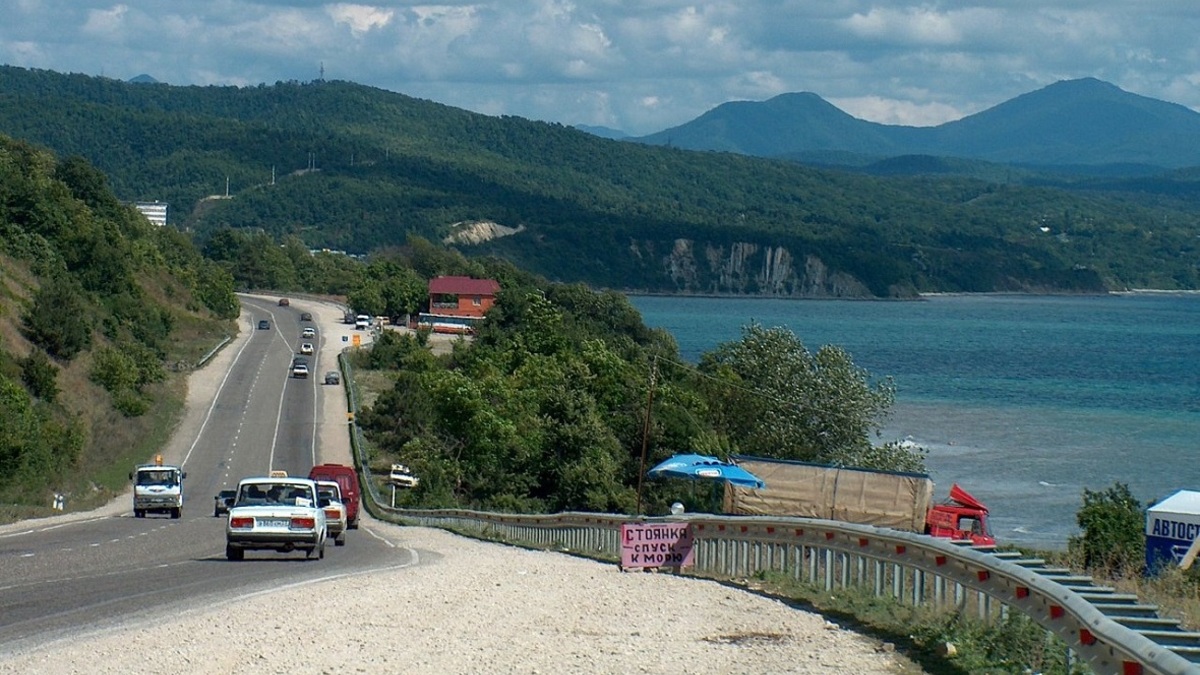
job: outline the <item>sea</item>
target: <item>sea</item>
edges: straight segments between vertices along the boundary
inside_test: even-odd
[[[648,326],[664,328],[675,337],[684,360],[694,363],[721,343],[737,341],[750,323],[790,329],[811,352],[826,344],[843,347],[873,380],[891,376],[896,386],[896,401],[874,442],[909,440],[927,449],[926,466],[941,500],[955,481],[989,507],[992,530],[998,542],[1061,551],[1079,530],[1076,520],[1085,489],[1099,491],[1123,482],[1145,507],[1179,489],[1200,489],[1200,294],[1139,292],[1096,296],[987,295],[938,295],[910,301],[812,300],[630,296]]]

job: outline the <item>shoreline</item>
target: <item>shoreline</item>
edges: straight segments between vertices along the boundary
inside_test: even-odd
[[[647,297],[684,298],[757,301],[762,300],[874,302],[918,302],[930,299],[946,297],[1095,297],[1146,296],[1183,296],[1200,295],[1200,289],[1150,289],[1136,288],[1122,290],[1078,292],[1056,291],[1039,292],[1001,291],[974,292],[966,291],[938,291],[924,292],[908,297],[818,296],[806,296],[722,293],[688,293],[620,290],[615,292],[627,297]],[[599,289],[603,291],[613,289]]]

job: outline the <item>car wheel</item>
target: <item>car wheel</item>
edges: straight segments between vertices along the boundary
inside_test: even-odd
[[[245,550],[229,545],[227,545],[225,554],[228,560],[233,561],[240,561],[244,559]]]
[[[221,515],[219,509],[214,508],[213,517],[218,517]]]
[[[345,546],[345,534],[344,532],[340,534],[335,538],[335,546]]]
[[[323,541],[318,550],[318,559],[324,559],[325,555],[325,545]]]
[[[181,516],[181,508],[174,508],[171,512],[171,519],[179,519]]]
[[[348,525],[348,529],[358,529],[359,525],[357,519],[354,520],[349,522]]]
[[[136,518],[144,518],[145,516],[145,510],[135,509],[134,514]]]

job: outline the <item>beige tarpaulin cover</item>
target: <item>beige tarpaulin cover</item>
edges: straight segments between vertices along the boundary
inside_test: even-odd
[[[761,478],[767,487],[759,490],[725,484],[725,507],[727,513],[743,515],[782,515],[828,519],[919,532],[924,532],[926,514],[932,502],[933,482],[928,476],[921,474],[893,473],[856,469],[845,469],[794,462],[745,457],[734,457],[736,463]]]

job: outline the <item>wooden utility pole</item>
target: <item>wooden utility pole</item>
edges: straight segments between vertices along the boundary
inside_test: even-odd
[[[653,356],[649,384],[645,417],[643,429],[643,437],[640,467],[638,477],[637,502],[637,510],[635,515],[642,516],[643,498],[643,483],[645,478],[648,443],[648,435],[650,427],[653,396],[656,384],[657,364],[657,356]]]

